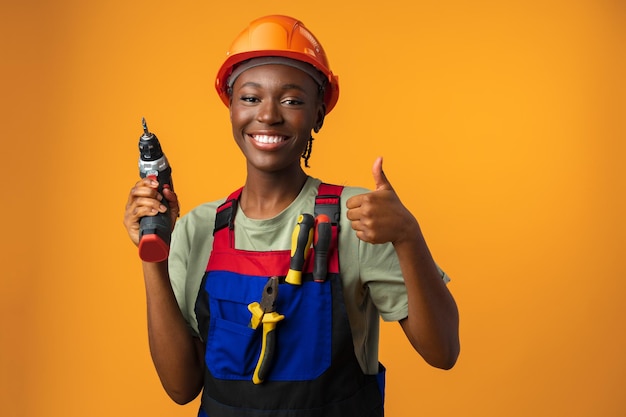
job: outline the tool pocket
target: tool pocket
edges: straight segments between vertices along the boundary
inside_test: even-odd
[[[278,324],[277,330],[276,359],[269,379],[283,381],[302,381],[315,379],[330,367],[332,352],[332,303],[330,282],[320,283],[313,282],[310,278],[304,276],[302,285],[280,284],[277,302],[277,312],[284,315],[285,319]]]
[[[205,287],[200,291],[206,291],[208,295],[210,314],[210,319],[206,343],[205,360],[208,368],[213,376],[222,379],[237,380],[250,379],[260,352],[260,335],[253,329],[249,327],[251,315],[247,307],[249,303],[256,301],[266,281],[257,277],[245,276],[233,273],[216,271],[209,273],[205,282]]]
[[[253,302],[258,302],[268,278],[220,271],[213,271],[208,274],[201,290],[208,293],[210,319],[206,340],[205,360],[209,370],[214,377],[232,380],[250,380],[261,352],[262,334],[262,325],[256,330],[249,327],[251,316],[248,305]],[[276,311],[286,317],[277,324],[275,354],[268,380],[283,381],[302,381],[315,379],[330,367],[332,352],[332,309],[330,281],[319,283],[307,280],[299,286],[280,283],[276,305]]]

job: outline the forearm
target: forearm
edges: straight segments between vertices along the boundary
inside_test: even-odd
[[[163,386],[170,397],[178,403],[183,404],[193,400],[202,389],[203,381],[203,351],[201,342],[190,334],[188,327],[179,308],[169,280],[167,268],[167,262],[155,263],[149,263],[143,262],[143,268],[146,290],[148,333],[150,350],[153,362]]]
[[[416,230],[405,240],[393,243],[398,256],[407,291],[408,301],[408,317],[400,322],[408,338],[416,350],[430,365],[444,369],[449,369],[455,364],[460,348],[458,331],[459,323],[458,309],[452,296],[443,280],[424,239],[416,221],[413,226]]]

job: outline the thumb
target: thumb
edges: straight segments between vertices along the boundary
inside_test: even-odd
[[[375,184],[375,191],[384,190],[392,190],[393,188],[387,178],[382,168],[383,158],[379,156],[375,161],[372,168],[372,172]]]

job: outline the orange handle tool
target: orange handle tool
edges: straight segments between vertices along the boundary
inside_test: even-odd
[[[314,248],[314,259],[313,278],[315,282],[323,282],[326,280],[328,267],[328,252],[330,248],[332,233],[332,226],[329,217],[324,214],[319,214],[315,219]]]

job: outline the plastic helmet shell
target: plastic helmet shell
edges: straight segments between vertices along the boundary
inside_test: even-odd
[[[216,89],[223,102],[228,106],[230,99],[227,89],[228,79],[234,67],[239,63],[249,59],[258,57],[275,56],[290,58],[308,63],[324,74],[328,81],[326,86],[324,99],[327,114],[333,109],[337,102],[339,94],[338,77],[332,73],[324,49],[312,33],[307,29],[301,21],[287,16],[277,15],[270,15],[254,20],[236,38],[227,53],[227,58],[220,68],[216,80]]]

